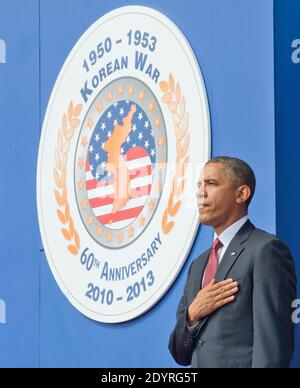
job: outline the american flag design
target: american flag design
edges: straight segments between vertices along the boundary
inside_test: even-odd
[[[147,202],[152,186],[156,156],[154,135],[151,123],[145,111],[136,103],[129,100],[121,100],[113,104],[103,113],[94,130],[87,149],[85,171],[86,191],[90,206],[95,216],[100,223],[111,229],[122,229],[131,224],[142,211]],[[120,196],[129,198],[115,198]],[[114,168],[111,168],[112,162]]]

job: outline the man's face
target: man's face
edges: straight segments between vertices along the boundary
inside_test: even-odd
[[[215,228],[219,228],[224,225],[230,224],[231,219],[233,218],[237,210],[237,188],[230,176],[226,175],[226,167],[220,163],[212,163],[204,166],[201,172],[198,184],[197,196],[197,200],[200,217],[200,221],[202,224],[209,225]]]

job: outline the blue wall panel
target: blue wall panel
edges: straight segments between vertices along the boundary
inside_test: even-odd
[[[39,117],[44,116],[49,98],[57,76],[68,54],[78,39],[92,23],[107,12],[120,6],[131,5],[133,1],[119,0],[0,0],[0,38],[5,41],[7,48],[7,64],[0,64],[0,131],[1,135],[0,184],[1,221],[0,234],[0,302],[5,301],[7,309],[6,324],[0,324],[0,366],[93,367],[166,367],[175,365],[167,350],[168,336],[175,322],[175,312],[183,287],[189,263],[210,244],[212,236],[211,228],[201,227],[187,262],[177,280],[162,300],[146,314],[133,321],[115,325],[100,324],[88,319],[75,310],[62,294],[55,282],[43,253],[37,223],[35,186],[38,143],[41,124]],[[297,118],[300,77],[299,66],[291,62],[291,41],[300,37],[297,19],[300,9],[298,1],[275,1],[276,150],[275,155],[273,0],[197,0],[136,0],[133,4],[153,7],[169,16],[185,33],[199,61],[206,84],[211,114],[213,155],[230,154],[246,159],[253,166],[257,176],[258,186],[250,214],[252,221],[259,227],[275,232],[290,245],[297,261],[298,279],[300,274],[299,262],[300,248],[298,235],[299,227],[299,195],[300,189],[297,157],[300,141]],[[293,366],[300,366],[300,334],[298,326],[297,345]],[[275,158],[276,162],[276,191],[275,186]]]
[[[299,22],[300,8],[300,3],[296,0],[290,0],[287,8],[287,3],[283,1],[277,0],[275,3],[275,63],[276,111],[276,168],[277,172],[276,176],[277,222],[277,233],[281,238],[287,242],[293,253],[296,260],[298,281],[300,278],[300,240],[299,236],[300,228],[300,197],[299,160],[300,136],[298,115],[300,104],[300,54],[295,51],[295,61],[292,60],[293,53],[299,46],[292,48],[293,41],[300,38],[300,26]],[[294,366],[300,367],[300,328],[298,323],[297,327],[296,348],[293,365]],[[300,290],[298,290],[298,296],[300,299]]]
[[[0,239],[0,298],[6,302],[6,324],[0,324],[0,367],[10,367],[14,366],[27,367],[39,365],[39,256],[40,242],[36,210],[35,187],[39,125],[39,2],[35,0],[1,0],[0,9],[0,38],[6,42],[6,64],[0,64],[0,142],[1,146],[0,169],[0,196],[1,216]]]
[[[137,0],[133,4],[153,7],[169,16],[185,33],[199,61],[206,84],[211,113],[213,140],[212,146],[213,154],[228,154],[240,156],[252,164],[257,174],[258,188],[251,210],[251,219],[259,226],[275,233],[275,160],[274,137],[273,26],[273,0],[228,0],[224,2],[216,0],[186,1],[162,0]],[[176,366],[167,350],[168,336],[175,322],[175,311],[182,292],[188,265],[200,252],[210,245],[212,234],[210,229],[201,227],[189,258],[176,282],[161,301],[145,315],[131,322],[115,325],[105,325],[91,321],[76,311],[62,295],[50,272],[45,257],[43,261],[41,275],[41,366],[120,367],[159,367]],[[107,12],[119,6],[132,5],[131,1],[114,0],[109,2],[101,0],[41,0],[41,111],[43,116],[56,78],[70,50],[84,31],[96,20]]]

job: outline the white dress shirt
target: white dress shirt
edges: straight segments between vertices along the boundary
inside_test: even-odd
[[[244,216],[233,224],[231,225],[220,234],[220,236],[218,236],[215,232],[214,239],[214,240],[218,237],[220,241],[221,241],[223,245],[218,251],[218,261],[219,265],[230,243],[237,233],[246,222],[248,220],[248,216]]]

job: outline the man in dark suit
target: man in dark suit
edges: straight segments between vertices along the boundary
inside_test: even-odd
[[[206,251],[191,264],[183,294],[177,310],[177,322],[169,341],[169,350],[177,363],[202,368],[210,367],[231,368],[277,368],[288,367],[293,353],[294,343],[294,325],[292,321],[292,302],[296,297],[296,280],[293,259],[287,246],[274,236],[258,229],[247,219],[248,207],[254,194],[256,181],[252,170],[243,160],[227,157],[219,157],[211,160],[205,165],[198,183],[197,197],[201,224],[212,226],[216,232],[212,248]]]

